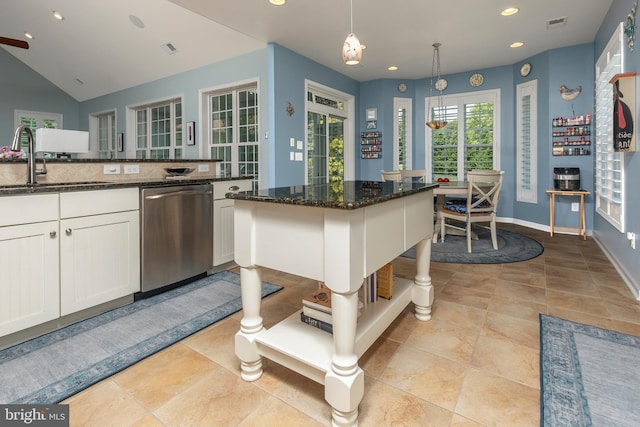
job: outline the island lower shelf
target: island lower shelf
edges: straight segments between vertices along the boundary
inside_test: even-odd
[[[309,378],[324,385],[325,375],[331,368],[331,359],[334,349],[333,335],[329,333],[304,323],[300,319],[300,310],[286,319],[259,334],[256,338],[260,354]],[[391,300],[379,299],[374,303],[369,304],[358,319],[356,331],[355,353],[359,359],[366,351],[406,307],[412,299],[412,288],[414,284],[412,280],[395,277],[394,282],[393,296]]]

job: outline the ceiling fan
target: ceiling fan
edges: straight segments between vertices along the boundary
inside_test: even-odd
[[[5,44],[7,45],[25,49],[29,49],[29,45],[27,41],[4,37],[0,37],[0,44]]]

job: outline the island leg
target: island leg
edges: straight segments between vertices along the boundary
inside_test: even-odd
[[[415,245],[416,253],[416,264],[417,272],[414,281],[414,285],[412,289],[412,300],[415,305],[415,315],[418,320],[426,321],[431,319],[431,308],[434,298],[434,290],[431,281],[430,273],[431,239],[427,238],[420,241]]]
[[[355,343],[358,297],[357,293],[341,294],[332,292],[333,337],[335,350],[332,359],[331,369],[325,375],[325,400],[332,406],[332,427],[358,426],[358,406],[364,396],[364,373],[358,365],[358,358],[355,353]]]
[[[235,352],[241,363],[241,378],[246,381],[254,381],[260,378],[263,372],[262,365],[262,360],[259,354],[255,339],[259,333],[263,331],[263,320],[260,314],[262,279],[262,270],[258,267],[253,266],[240,268],[241,290],[241,297],[243,309],[243,316],[241,320],[241,327],[235,336]]]

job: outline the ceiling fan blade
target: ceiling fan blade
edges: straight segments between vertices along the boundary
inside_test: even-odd
[[[21,40],[11,38],[1,37],[0,38],[0,44],[4,44],[16,47],[25,49],[29,49],[29,45],[28,42]]]

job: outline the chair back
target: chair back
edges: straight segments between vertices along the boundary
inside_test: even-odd
[[[381,178],[383,182],[386,181],[394,181],[398,182],[402,180],[401,172],[399,171],[387,171],[381,170]]]
[[[473,170],[467,173],[468,186],[467,203],[467,213],[471,215],[476,214],[488,214],[495,213],[497,210],[504,171],[492,170]]]
[[[400,173],[402,178],[413,177],[418,177],[418,181],[422,183],[425,182],[426,178],[426,169],[411,169],[409,170],[401,170]]]

